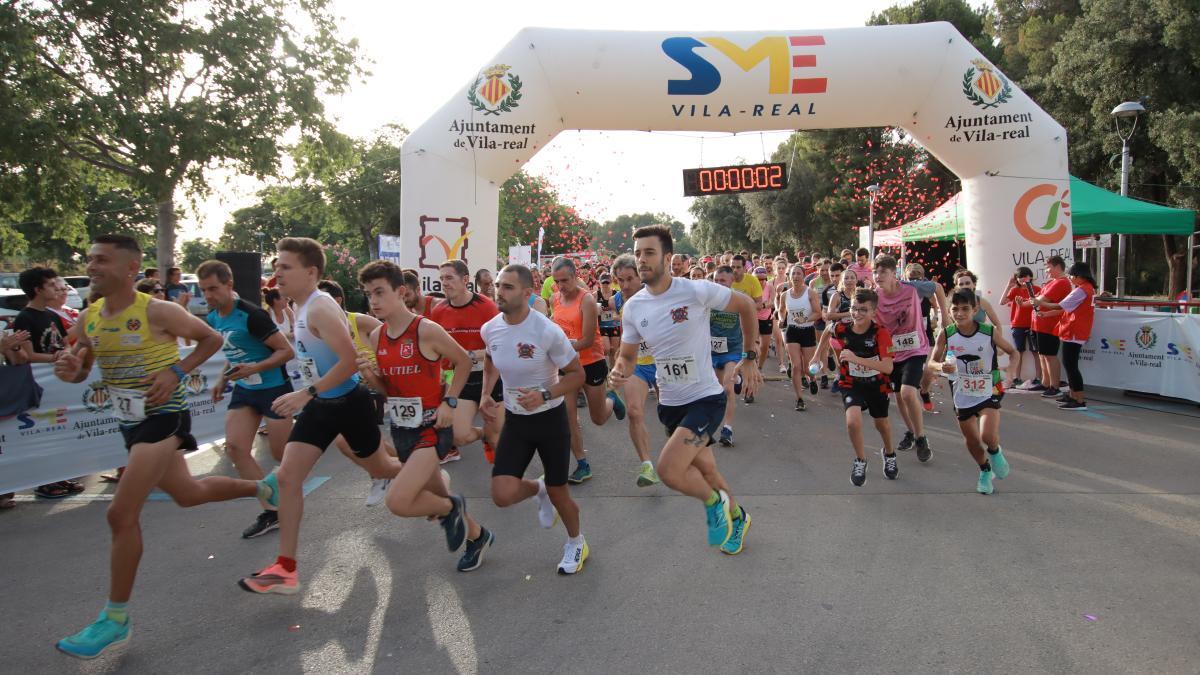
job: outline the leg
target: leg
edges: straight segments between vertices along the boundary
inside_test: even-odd
[[[787,343],[787,350],[792,366],[792,374],[791,381],[795,395],[799,399],[803,399],[803,378],[807,372],[807,363],[802,361],[802,347],[797,343]]]
[[[781,327],[779,322],[773,322],[772,339],[775,345],[776,353],[779,359],[781,366],[786,366],[787,363],[790,363],[788,352]]]
[[[568,486],[564,484],[555,486],[547,485],[547,493],[551,502],[557,511],[569,537],[576,537],[580,535],[580,509],[571,496]]]
[[[459,449],[483,437],[483,430],[473,424],[478,407],[478,403],[472,400],[460,399],[458,405],[454,412],[453,419],[454,443]]]
[[[628,379],[624,386],[625,399],[629,423],[629,433],[639,460],[643,462],[650,461],[650,450],[648,434],[645,422],[645,404],[648,396],[649,388],[647,384],[641,377],[633,376]]]
[[[321,456],[322,449],[310,444],[292,441],[286,445],[283,461],[277,471],[277,479],[280,491],[278,509],[280,531],[279,554],[284,557],[295,559],[298,547],[299,529],[303,514],[303,483]]]
[[[447,496],[440,496],[430,489],[446,491],[439,467],[437,451],[433,446],[414,450],[402,470],[398,473],[389,486],[385,500],[388,509],[394,514],[401,517],[419,517],[444,516],[452,510],[452,503]]]
[[[982,467],[987,462],[984,446],[980,436],[979,421],[974,415],[966,420],[959,422],[960,429],[964,437],[967,449],[976,463]]]
[[[920,396],[919,388],[904,383],[899,391],[898,404],[909,428],[917,438],[924,437],[923,420],[923,411]]]
[[[658,461],[657,470],[663,483],[677,492],[705,501],[712,495],[713,489],[699,469],[694,466],[695,460],[708,441],[691,430],[681,426],[674,431],[661,452]]]
[[[874,425],[880,436],[883,443],[885,454],[889,455],[894,454],[894,449],[892,445],[891,433],[891,429],[889,421],[887,417],[873,418]]]
[[[239,476],[251,480],[261,480],[265,473],[253,457],[252,453],[258,427],[262,417],[253,407],[245,406],[228,410],[225,419],[225,452],[232,462]]]
[[[502,508],[519,503],[535,496],[538,492],[538,484],[534,481],[508,475],[493,475],[491,483],[491,494],[495,505]]]
[[[178,448],[178,439],[172,437],[154,444],[135,444],[130,451],[126,468],[106,515],[112,534],[112,547],[110,557],[110,602],[126,603],[130,598],[142,552],[142,539],[139,521],[141,509],[150,492],[161,480]]]
[[[272,457],[278,462],[282,461],[283,454],[293,423],[292,419],[288,418],[273,419],[269,417],[266,420],[268,442]]]
[[[386,451],[386,437],[381,434],[378,449],[368,457],[359,459],[360,464],[373,479],[377,478],[394,479],[399,473],[402,465],[398,459]]]
[[[997,409],[985,409],[980,412],[980,439],[987,450],[994,450],[999,448],[1000,443],[999,439],[1000,411]]]
[[[724,388],[726,397],[726,402],[722,425],[731,427],[736,409],[736,396],[734,392],[734,386],[737,375],[736,368],[732,367],[730,363],[724,363],[717,372],[718,379]]]
[[[865,461],[863,432],[862,423],[862,411],[860,407],[856,405],[852,405],[845,409],[845,413],[846,427],[856,458]]]
[[[767,358],[772,337],[772,333],[768,332],[759,336],[757,366],[761,370],[765,364]],[[782,363],[782,355],[779,356],[780,359]]]
[[[194,478],[190,473],[183,455],[174,451],[172,458],[158,484],[178,505],[185,508],[212,502],[225,501],[238,498],[256,496],[257,492],[256,480],[236,479],[224,476],[210,476],[200,479]]]
[[[571,391],[564,394],[564,401],[570,433],[570,442],[571,454],[577,461],[586,459],[582,444],[581,430],[578,419],[577,404],[577,391]]]
[[[612,415],[614,402],[606,396],[604,383],[599,385],[585,385],[583,388],[587,402],[589,413],[593,424],[597,426],[602,426]]]

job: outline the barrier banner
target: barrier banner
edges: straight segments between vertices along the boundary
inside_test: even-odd
[[[1090,339],[1082,349],[1080,365],[1085,386],[1095,385],[1134,391],[1152,393],[1200,402],[1200,316],[1119,309],[1097,309]]]
[[[401,251],[401,238],[398,236],[382,234],[378,236],[378,243],[379,259],[388,260],[400,265]]]
[[[100,367],[94,367],[88,381],[76,384],[62,382],[53,374],[53,364],[33,364],[33,378],[42,389],[40,405],[0,420],[0,494],[34,487],[51,482],[94,473],[125,465],[127,455],[107,391],[100,386]],[[231,385],[226,385],[226,399],[215,405],[211,399],[211,389],[226,365],[225,357],[219,352],[191,373],[184,383],[192,416],[192,433],[200,445],[224,439],[224,416]],[[22,386],[21,379],[28,379],[29,367],[0,367],[0,388]],[[185,357],[191,350],[185,347],[182,352]]]

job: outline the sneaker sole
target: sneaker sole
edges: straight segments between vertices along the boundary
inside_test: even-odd
[[[655,481],[644,477],[638,476],[636,483],[638,487],[648,487],[659,484],[659,481]]]
[[[297,593],[299,589],[299,584],[290,587],[282,584],[278,584],[268,587],[264,590],[259,590],[254,588],[247,584],[245,578],[238,582],[239,587],[248,592],[256,594],[270,594],[293,595]]]
[[[590,474],[581,478],[568,477],[568,483],[577,485],[583,483],[592,478]]]
[[[480,550],[479,555],[474,566],[463,568],[458,568],[458,572],[469,572],[479,568],[484,563],[484,555],[487,549],[495,542],[495,535],[489,531],[489,537]]]
[[[724,439],[720,439],[719,444],[724,447],[730,447],[734,446],[732,441],[728,441]]]
[[[279,528],[278,520],[272,524],[255,533],[247,534],[243,533],[242,538],[245,539],[250,539],[259,537]]]
[[[746,537],[752,525],[752,520],[747,513],[745,519],[745,523],[742,535],[741,545],[735,551],[729,551],[724,548],[721,548],[721,552],[727,555],[738,555],[744,550]]]
[[[574,571],[567,571],[561,566],[557,568],[558,574],[564,576],[570,576],[581,572],[590,554],[590,549],[589,552],[584,554],[578,565]]]
[[[126,633],[124,637],[109,644],[93,655],[80,654],[64,649],[57,643],[56,648],[62,653],[81,660],[92,660],[102,656],[111,650],[117,649],[128,643],[132,634],[131,627]]]

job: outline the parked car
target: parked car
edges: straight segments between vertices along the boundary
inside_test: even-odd
[[[0,330],[6,330],[11,328],[10,324],[25,306],[28,300],[23,291],[18,288],[10,287],[6,285],[0,285],[0,326]],[[0,277],[0,284],[4,282]]]
[[[193,274],[183,274],[181,277],[181,284],[187,287],[190,297],[188,301],[187,308],[190,313],[201,318],[205,317],[209,313],[209,308],[199,287],[198,278]]]
[[[86,300],[90,293],[90,277],[86,276],[65,276],[63,278],[74,291],[78,298],[78,304],[74,304],[75,302],[73,296],[69,294],[67,302],[68,307],[75,309],[81,309],[87,305]]]

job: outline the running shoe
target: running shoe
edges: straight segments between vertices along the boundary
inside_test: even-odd
[[[563,556],[558,566],[557,570],[560,575],[570,575],[575,574],[582,570],[585,562],[589,555],[589,548],[585,540],[578,544],[572,544],[569,540],[564,546],[564,551]]]
[[[494,465],[495,461],[495,451],[491,444],[487,440],[483,440],[483,448],[486,460],[490,465]]]
[[[274,563],[266,568],[250,576],[243,577],[238,583],[241,588],[249,592],[264,594],[272,593],[288,595],[294,594],[299,590],[298,573],[294,571],[288,572],[280,563]]]
[[[932,456],[932,451],[928,443],[927,436],[916,437],[915,446],[916,444],[916,452],[918,460],[923,463],[928,462]]]
[[[79,632],[57,642],[56,647],[65,654],[78,658],[88,660],[97,658],[110,649],[120,646],[128,642],[131,633],[130,622],[120,623],[109,618],[106,612],[102,611],[97,620]]]
[[[1048,388],[1037,380],[1033,380],[1034,384],[1024,389],[1025,391],[1041,393],[1039,392],[1045,392]]]
[[[793,371],[793,366],[790,362],[786,367],[786,374],[789,380],[790,379],[791,379]]]
[[[538,520],[541,527],[548,529],[553,527],[558,517],[558,514],[548,495],[545,484],[544,479],[540,478],[537,480],[538,486],[538,491],[535,497],[535,502],[538,512]]]
[[[462,457],[456,446],[448,452],[446,456],[439,461],[439,464],[446,464],[452,462],[460,461]]]
[[[381,479],[372,479],[370,488],[364,504],[368,507],[374,507],[381,503],[384,499],[391,480],[386,477]]]
[[[808,385],[809,391],[811,395],[816,395],[818,392],[818,385],[817,381],[813,378],[808,378]]]
[[[779,373],[782,374],[788,374],[789,370],[788,364],[782,363],[779,366]]]
[[[1077,401],[1073,399],[1059,404],[1058,407],[1060,410],[1083,411],[1089,410],[1086,403]]]
[[[745,403],[750,404],[754,403],[754,396],[752,394],[745,396],[744,401]]]
[[[1041,397],[1049,399],[1054,398],[1059,396],[1063,393],[1060,389],[1056,388],[1048,388],[1041,391]]]
[[[720,546],[726,543],[732,535],[732,525],[730,516],[728,495],[722,490],[718,490],[719,500],[711,506],[706,506],[706,512],[708,528],[708,545],[713,546]]]
[[[856,487],[861,487],[865,482],[866,478],[867,462],[856,458],[853,461],[851,478],[852,482]]]
[[[902,439],[897,446],[897,450],[902,451],[907,451],[911,450],[915,442],[915,435],[910,431],[906,431]]]
[[[652,463],[648,462],[643,462],[640,468],[636,483],[638,487],[648,487],[661,483]]]
[[[273,471],[264,478],[258,482],[258,498],[264,509],[265,510],[274,510],[278,508],[279,500],[279,489],[276,471]]]
[[[742,375],[738,374],[734,383],[734,390],[735,396],[741,394],[743,380]]]
[[[261,536],[279,527],[277,511],[269,510],[263,510],[256,519],[255,522],[245,529],[242,534],[242,538],[249,539]]]
[[[932,401],[931,395],[929,392],[921,391],[920,395],[922,402],[923,409],[927,412],[932,412],[934,409],[934,405]]]
[[[611,390],[607,393],[607,397],[613,401],[613,413],[619,421],[625,419],[626,415],[626,407],[624,402],[620,395],[615,390]]]
[[[1012,381],[1012,389],[1019,389],[1023,387],[1024,383],[1022,379],[1018,378],[1014,378]]]
[[[998,448],[995,454],[988,453],[989,461],[991,465],[993,474],[996,479],[1004,479],[1010,473],[1010,466],[1002,452],[1002,448]]]
[[[884,464],[884,473],[886,478],[890,480],[896,480],[898,473],[897,454],[887,455],[882,448],[880,451]]]
[[[736,555],[743,551],[744,545],[744,539],[746,534],[750,528],[751,522],[751,518],[748,512],[744,507],[739,505],[741,516],[733,521],[733,532],[728,541],[720,547],[721,552],[730,555]]]
[[[481,527],[480,535],[474,540],[467,540],[464,551],[457,564],[457,570],[461,572],[473,571],[482,565],[484,556],[484,551],[494,543],[495,539],[494,534],[485,527]]]
[[[454,552],[461,548],[466,536],[466,526],[465,519],[466,507],[465,500],[462,495],[453,495],[449,497],[452,504],[452,509],[448,514],[440,519],[440,523],[445,533],[448,550]]]
[[[1064,392],[1064,393],[1055,399],[1054,399],[1056,403],[1064,403],[1072,399],[1069,393]]]
[[[580,484],[592,478],[592,471],[590,465],[586,459],[578,460],[576,469],[568,477],[568,482],[572,484]]]
[[[733,447],[733,431],[731,427],[725,424],[720,430],[719,439],[720,444],[725,447]]]
[[[820,389],[829,389],[829,379],[828,375],[822,375],[820,379]]]
[[[806,411],[806,403],[803,398],[797,398],[794,410],[797,411]]]
[[[577,408],[587,408],[587,398],[582,389],[577,392],[576,400]]]
[[[977,485],[977,491],[982,494],[987,495],[992,494],[993,490],[993,471],[982,471],[981,469]]]

